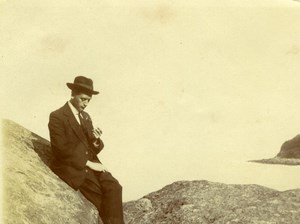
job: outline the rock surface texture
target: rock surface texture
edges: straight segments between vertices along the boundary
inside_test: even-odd
[[[50,224],[90,224],[98,223],[97,212],[92,204],[58,178],[47,166],[51,160],[51,154],[49,142],[11,121],[7,120],[2,121],[4,147],[2,147],[3,175],[3,222],[6,224],[41,224],[45,223]]]
[[[201,181],[180,181],[167,186],[160,190],[149,194],[138,200],[124,203],[124,212],[126,224],[206,224],[210,223],[219,224],[296,224],[300,223],[300,189],[291,190],[282,192],[256,185],[231,185]],[[3,172],[4,198],[3,202],[4,212],[4,219],[0,223],[9,224],[93,224],[98,222],[96,208],[80,194],[72,189],[56,176],[48,167],[52,157],[49,142],[11,121],[3,120],[2,125],[4,133],[4,147],[2,144],[3,162],[2,166]]]
[[[281,192],[260,186],[256,185],[231,185],[216,183],[205,181],[182,181],[171,184],[156,192],[150,194],[139,200],[125,203],[125,212],[128,224],[180,224],[242,224],[298,224],[300,221],[300,189]]]

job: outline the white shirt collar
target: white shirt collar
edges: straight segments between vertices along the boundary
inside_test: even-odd
[[[78,116],[79,112],[78,111],[69,100],[68,103],[68,104],[74,116],[79,124],[80,124],[80,121]]]

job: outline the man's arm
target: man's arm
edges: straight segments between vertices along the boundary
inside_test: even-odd
[[[81,156],[75,152],[83,150],[80,148],[85,147],[82,143],[78,142],[71,141],[69,136],[67,134],[64,125],[64,120],[63,120],[58,116],[54,113],[51,113],[50,116],[49,123],[48,125],[50,134],[50,138],[52,149],[56,157],[57,157],[63,162],[70,165],[79,170],[85,168],[87,160],[88,159],[83,156]]]
[[[57,116],[53,113],[50,114],[50,115],[48,127],[49,127],[50,137],[52,148],[55,152],[64,157],[67,157],[71,155],[73,150],[71,143],[67,137],[65,132],[64,129],[63,121]]]
[[[102,132],[100,129],[101,128],[96,127],[98,128],[93,129],[92,131],[94,138],[93,144],[95,148],[100,149],[100,150],[103,149],[104,145],[101,139],[100,139]]]
[[[90,129],[89,131],[91,135],[91,138],[93,150],[95,154],[99,154],[102,149],[104,148],[104,144],[100,137],[101,137],[102,133],[102,132],[99,127],[95,128],[94,128],[92,120],[88,113],[85,113],[86,118],[88,127]]]

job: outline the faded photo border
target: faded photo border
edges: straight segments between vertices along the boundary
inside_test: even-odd
[[[88,109],[95,123],[103,128],[105,145],[103,160],[124,186],[124,201],[136,200],[175,181],[202,179],[225,183],[252,183],[283,190],[296,188],[300,183],[296,168],[255,164],[247,161],[273,158],[277,155],[283,142],[299,134],[300,108],[298,104],[300,80],[300,12],[300,0],[269,1],[265,0],[249,1],[232,0],[223,2],[217,1],[137,1],[67,1],[61,2],[29,0],[22,1],[0,0],[0,65],[2,106],[0,118],[11,120],[47,140],[49,136],[47,125],[50,112],[63,105],[71,97],[65,83],[73,81],[75,75],[86,75],[94,80],[95,87],[101,94],[93,99]],[[5,157],[5,133],[2,129],[0,162],[1,166],[1,218],[4,214],[4,166],[19,165]],[[272,175],[284,175],[284,181],[273,179]],[[147,178],[150,173],[155,177]]]

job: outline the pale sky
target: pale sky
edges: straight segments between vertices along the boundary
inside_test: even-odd
[[[124,190],[124,200],[136,199],[175,181],[196,179],[230,183],[254,183],[282,190],[299,186],[299,168],[247,163],[247,160],[273,157],[278,153],[282,143],[300,133],[300,65],[300,1],[224,1],[221,6],[219,1],[191,1],[184,3],[176,1],[64,1],[0,1],[0,63],[2,106],[1,117],[10,119],[49,140],[47,124],[49,113],[63,105],[71,96],[65,82],[72,82],[76,74],[93,78],[95,89],[101,93],[94,97],[86,110],[92,117],[95,125],[102,129],[105,148],[101,153],[102,161],[120,181]]]

